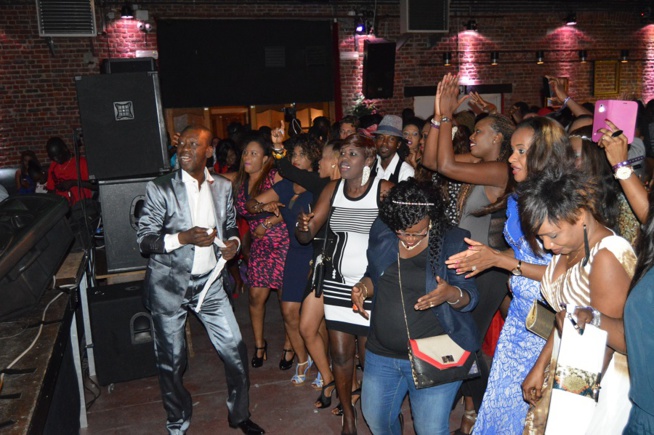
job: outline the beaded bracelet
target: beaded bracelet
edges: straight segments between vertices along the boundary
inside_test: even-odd
[[[357,283],[362,287],[363,291],[363,296],[365,301],[368,297],[368,291],[367,286],[362,282]]]
[[[615,165],[611,166],[614,171],[622,167],[627,166],[633,165],[633,164],[641,161],[645,159],[645,156],[639,156],[634,158],[615,164],[617,165]]]

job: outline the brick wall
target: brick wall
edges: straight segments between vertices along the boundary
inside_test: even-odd
[[[397,53],[394,98],[374,101],[382,113],[400,113],[403,108],[413,106],[412,98],[404,98],[404,86],[433,86],[444,73],[460,71],[467,84],[513,84],[513,93],[505,95],[505,108],[517,100],[540,105],[541,75],[548,74],[570,77],[570,94],[584,101],[593,101],[593,60],[618,58],[621,49],[628,48],[632,59],[642,59],[620,65],[620,84],[626,98],[637,97],[647,101],[654,97],[654,62],[643,60],[654,51],[654,26],[643,27],[638,17],[630,13],[578,13],[579,26],[566,29],[557,14],[507,14],[478,17],[479,33],[462,32],[469,17],[451,17],[451,33],[435,36],[414,33]],[[8,5],[0,5],[0,167],[17,165],[20,150],[33,149],[45,161],[44,144],[49,136],[62,135],[70,145],[73,129],[80,125],[74,83],[74,76],[99,73],[99,65],[84,63],[85,52],[93,52],[100,60],[110,57],[134,57],[135,50],[156,50],[156,34],[139,32],[136,21],[110,20],[97,38],[55,38],[52,50],[38,32],[34,0],[17,0]],[[359,60],[340,60],[342,110],[346,114],[361,88],[363,37],[353,37],[354,20],[346,15],[351,6],[258,4],[236,5],[182,4],[157,4],[153,2],[144,6],[153,18],[217,18],[255,17],[284,19],[337,17],[339,26],[339,51],[359,51]],[[399,8],[386,4],[378,7],[376,37],[397,41],[399,35]],[[442,67],[443,51],[453,51],[453,67]],[[558,50],[546,52],[546,64],[535,64],[535,50]],[[489,51],[500,51],[500,65],[491,66],[489,61]],[[576,52],[580,48],[588,50],[589,62],[580,64]],[[118,15],[119,3],[111,4],[112,11]],[[102,27],[100,18],[108,9],[98,12],[98,26]]]

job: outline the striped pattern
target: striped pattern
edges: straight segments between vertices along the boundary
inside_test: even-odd
[[[348,232],[368,235],[373,222],[377,218],[378,212],[377,208],[358,209],[352,208],[334,207],[334,208],[330,224],[331,229],[336,233],[341,232]]]

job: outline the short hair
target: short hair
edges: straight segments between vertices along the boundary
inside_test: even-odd
[[[599,222],[604,221],[598,212],[597,189],[596,181],[587,173],[556,165],[551,165],[539,173],[538,177],[530,177],[524,182],[519,184],[516,190],[521,224],[526,239],[535,253],[542,253],[542,248],[536,241],[538,230],[546,220],[554,224],[561,222],[576,223],[582,210],[588,210]]]
[[[403,129],[409,125],[413,125],[417,127],[420,132],[424,126],[425,122],[423,119],[414,116],[406,120],[403,125]]]
[[[214,137],[212,130],[202,125],[189,125],[184,128],[180,134],[180,136],[187,132],[188,131],[193,131],[204,132],[208,134],[209,140],[209,142],[210,146],[213,139],[213,135]]]
[[[517,102],[512,105],[517,108],[523,116],[527,113],[529,112],[529,106],[526,102],[520,101]]]
[[[374,157],[377,152],[374,140],[370,137],[364,135],[360,133],[356,133],[349,136],[343,140],[341,145],[341,149],[347,146],[353,146],[362,149],[364,153],[365,158]]]
[[[292,154],[294,147],[300,147],[306,154],[308,159],[311,163],[311,166],[314,171],[318,169],[318,162],[321,156],[321,145],[317,137],[304,133],[299,135],[292,137],[286,141],[284,145],[290,152]]]
[[[344,117],[339,121],[339,127],[343,124],[350,124],[357,128],[359,127],[359,118],[353,115],[349,115]]]

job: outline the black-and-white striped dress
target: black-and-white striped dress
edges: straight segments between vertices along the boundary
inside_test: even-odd
[[[336,330],[358,335],[368,335],[369,321],[352,309],[351,294],[352,286],[361,280],[367,268],[367,259],[366,254],[371,226],[378,215],[378,200],[381,180],[372,181],[365,194],[356,199],[350,198],[344,192],[345,183],[341,180],[336,188],[337,189],[332,205],[333,210],[330,220],[331,237],[335,237],[335,247],[330,264],[334,266],[326,270],[323,288],[324,293],[325,315],[328,329]],[[371,314],[372,303],[369,299],[365,303],[366,311]]]

